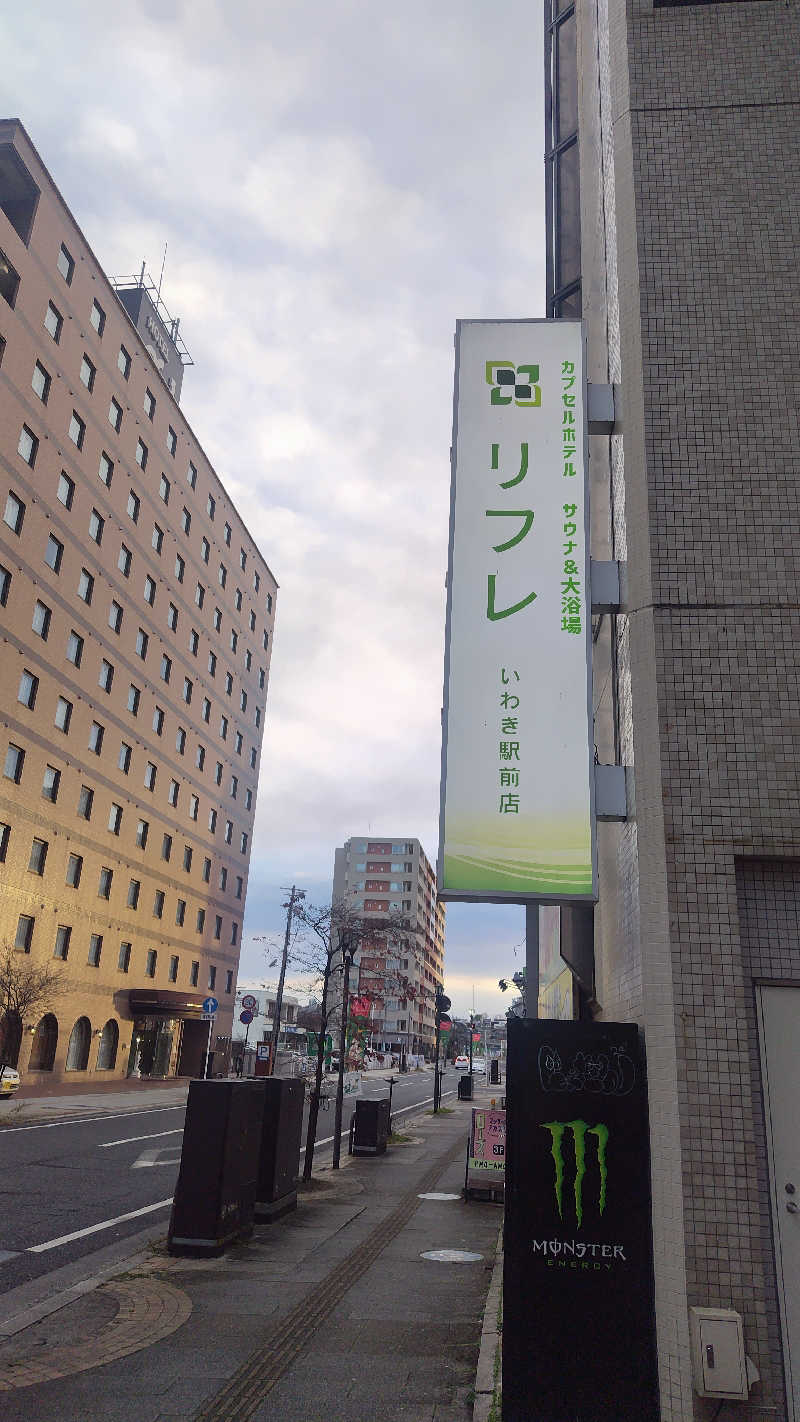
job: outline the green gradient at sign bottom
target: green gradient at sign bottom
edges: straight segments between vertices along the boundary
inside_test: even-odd
[[[444,862],[444,890],[475,892],[488,890],[512,894],[527,894],[550,897],[592,897],[591,863],[580,865],[544,865],[522,861],[495,860],[468,856],[446,854]]]
[[[456,826],[463,832],[460,837],[449,835],[444,848],[444,891],[489,892],[562,898],[593,896],[591,838],[589,823],[581,817],[577,820],[564,818],[550,826],[532,820],[515,827],[516,834],[506,833],[499,844],[497,832],[473,820]]]

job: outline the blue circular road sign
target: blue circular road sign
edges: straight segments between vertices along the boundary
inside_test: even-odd
[[[250,1025],[253,1020],[253,1014],[250,1010],[245,1010],[240,1013],[239,1021],[244,1025]]]
[[[218,1000],[212,996],[208,996],[203,1002],[203,1012],[208,1015],[212,1015],[216,1013],[219,1005]]]

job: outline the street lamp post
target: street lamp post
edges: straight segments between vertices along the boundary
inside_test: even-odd
[[[340,1169],[340,1156],[343,1106],[344,1073],[350,972],[355,952],[355,947],[348,933],[340,933],[339,946],[342,955],[343,971],[343,985],[341,1015],[339,1056],[334,1131],[332,1168],[336,1170]]]

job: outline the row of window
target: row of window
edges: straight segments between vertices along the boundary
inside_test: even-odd
[[[18,702],[31,710],[35,709],[40,681],[39,676],[23,667],[18,693]],[[59,694],[56,705],[54,725],[65,734],[69,734],[74,705],[68,698]],[[87,747],[97,755],[101,753],[106,728],[100,722],[92,721]],[[98,685],[109,694],[113,684],[115,669],[112,663],[102,658]],[[128,688],[127,710],[134,717],[138,716],[141,700],[141,689],[132,682]],[[67,656],[70,661],[82,655],[83,639],[73,632],[68,640]],[[165,715],[162,708],[155,706],[153,724],[157,734],[163,734]],[[184,727],[177,727],[176,748],[181,755],[185,752],[186,735]],[[219,733],[222,740],[227,740],[229,729],[228,717],[221,715]],[[190,704],[192,697],[192,682],[184,678],[183,700]],[[170,658],[162,657],[162,678],[168,683],[171,666]],[[201,708],[203,721],[209,722],[211,705],[206,697]],[[198,768],[202,769],[205,763],[205,746],[197,745]],[[237,755],[242,753],[243,737],[237,731],[234,743]],[[252,792],[248,789],[245,795],[246,810],[252,807]],[[230,783],[236,787],[231,792],[235,799],[238,788],[238,776],[232,775]],[[215,762],[218,768],[216,783],[220,786],[222,779],[222,762]],[[256,747],[251,747],[250,765],[254,770],[256,762]],[[120,762],[120,768],[127,770]]]
[[[47,841],[34,838],[29,864],[29,871],[43,874],[49,845]],[[70,853],[65,882],[78,888],[83,872],[83,856]],[[98,897],[109,900],[115,871],[111,867],[102,866],[99,874]],[[82,785],[77,813],[83,818],[90,819],[93,805],[94,792],[88,787]],[[10,844],[11,826],[0,822],[0,864],[6,861]],[[138,848],[145,849],[149,838],[149,822],[140,818],[137,823],[136,842]],[[162,834],[161,859],[168,864],[171,860],[174,841],[171,833]],[[227,892],[229,875],[228,866],[220,865],[218,872],[217,886],[220,892]],[[193,847],[184,844],[182,865],[184,872],[191,873],[193,861]],[[45,774],[43,796],[48,799],[49,777],[54,777],[57,785],[61,773],[48,765]],[[237,900],[241,900],[243,893],[243,876],[231,876],[231,886]],[[212,863],[211,857],[204,856],[201,877],[204,883],[210,883]],[[131,902],[132,889],[128,891],[128,907],[138,907],[138,888],[135,902]],[[235,943],[239,927],[234,927],[234,939]],[[131,884],[139,884],[137,880],[131,880]]]
[[[56,575],[60,574],[65,545],[50,533],[44,552],[44,561]],[[45,641],[49,635],[52,610],[38,599],[35,605],[32,627]],[[80,574],[77,592],[80,598],[89,605],[94,595],[94,576],[84,567]],[[83,648],[83,638],[73,629],[68,637],[66,657],[79,667]],[[123,623],[124,609],[116,599],[112,599],[109,607],[108,626],[119,635]],[[8,600],[12,579],[11,571],[0,564],[0,606],[5,606]],[[172,679],[173,660],[165,651],[160,657],[159,677],[168,685]],[[5,520],[11,528],[21,502],[12,491],[7,499]],[[142,661],[146,660],[149,648],[149,634],[139,627],[135,648]],[[181,696],[187,705],[192,703],[194,689],[194,678],[184,675]],[[114,670],[105,658],[100,684],[109,692]],[[200,714],[206,724],[210,724],[212,705],[210,698],[204,696]],[[220,717],[219,736],[227,741],[230,727],[229,717],[222,713]],[[145,581],[145,600],[152,603],[155,598],[155,583],[149,576]],[[189,643],[190,650],[196,655],[199,647],[199,634],[193,628]],[[244,714],[248,705],[248,694],[242,687],[239,698],[239,709]],[[256,730],[261,727],[262,707],[255,705],[253,719]],[[233,675],[228,671],[225,675],[226,694],[233,695]],[[216,654],[209,653],[209,673],[215,677],[217,662]],[[235,737],[238,755],[242,752],[243,736],[239,731]],[[259,668],[259,686],[265,686],[266,674],[264,668]],[[170,603],[170,620],[177,624],[177,609]],[[250,758],[251,766],[255,765],[257,751],[253,746]],[[136,706],[135,715],[138,710],[139,692],[132,686]]]
[[[60,344],[64,321],[63,316],[55,304],[49,300],[43,325],[55,343]],[[32,382],[33,388],[45,405],[50,392],[51,378],[45,367],[37,361]],[[84,351],[79,372],[80,379],[89,392],[93,391],[96,375],[96,367]],[[101,340],[104,332],[106,319],[104,310],[95,297],[90,308],[90,324]],[[132,356],[122,343],[117,358],[117,366],[125,381],[129,379],[132,366]],[[108,414],[109,422],[117,434],[121,431],[123,411],[118,401],[112,396]],[[157,406],[157,400],[151,389],[146,386],[143,401],[143,411],[150,422],[154,423]],[[177,431],[168,423],[166,446],[171,457],[175,458],[177,451]],[[138,437],[136,453],[137,462],[143,470],[147,466],[148,451],[144,441]],[[209,491],[206,502],[206,512],[211,522],[215,521],[216,499]],[[194,492],[197,484],[197,469],[190,460],[187,471],[187,481]],[[224,527],[225,545],[230,548],[232,543],[232,526],[226,521]],[[239,564],[242,571],[247,569],[248,552],[242,547],[239,553]],[[257,595],[260,590],[260,573],[254,569],[253,578],[253,590]],[[74,261],[63,246],[63,265],[71,264],[70,270],[74,273]],[[266,595],[267,612],[271,611],[271,594]],[[79,441],[70,433],[78,447],[82,447],[83,433]],[[83,423],[75,412],[73,416],[80,427]]]
[[[29,857],[28,872],[44,877],[49,848],[49,841],[34,836]],[[70,853],[67,860],[64,884],[78,890],[83,874],[84,859],[82,855]],[[114,870],[103,865],[100,870],[97,894],[99,898],[106,900],[110,899]],[[135,911],[139,908],[141,880],[130,879],[127,897],[127,907]],[[165,890],[157,889],[154,894],[153,916],[159,920],[163,919],[166,900]],[[187,902],[179,896],[176,901],[175,922],[178,927],[185,927]],[[206,925],[206,909],[202,907],[196,910],[195,932],[204,934]],[[222,915],[215,915],[213,936],[216,941],[221,941],[223,921]],[[239,925],[234,919],[231,924],[230,944],[234,946],[238,943]],[[7,826],[1,826],[0,833],[8,845]]]
[[[18,920],[15,942],[15,949],[26,953],[30,952],[35,930],[36,920],[34,916],[20,914]],[[53,951],[53,956],[62,961],[68,960],[73,944],[73,925],[59,924],[56,929]],[[105,935],[94,933],[89,935],[87,961],[90,966],[100,967]],[[128,974],[131,969],[133,947],[130,942],[122,941],[119,946],[117,962],[117,971]],[[146,949],[144,976],[153,979],[157,976],[158,949]],[[180,956],[173,953],[169,958],[167,980],[172,983],[179,982]],[[196,988],[199,984],[200,961],[194,959],[189,965],[188,986]],[[217,990],[217,965],[209,965],[207,987],[209,991]],[[233,990],[233,970],[226,970],[224,992],[230,995]]]
[[[26,514],[27,504],[11,488],[2,517],[13,533],[20,536]],[[44,552],[44,561],[56,574],[60,573],[64,555],[64,543],[50,532]],[[75,491],[75,482],[63,470],[58,481],[57,497],[66,509],[71,509]],[[105,521],[98,509],[92,508],[87,532],[94,543],[101,547],[105,528]],[[130,576],[135,557],[126,542],[121,542],[117,559],[118,569],[127,580]],[[114,599],[109,610],[108,625],[116,634],[121,631],[124,608]],[[78,588],[78,595],[89,604],[94,591],[94,578],[88,572]],[[156,582],[148,572],[144,584],[144,600],[153,608],[156,602]],[[179,617],[178,609],[172,601],[165,616],[170,631],[178,631]],[[153,523],[152,546],[156,553],[161,553],[164,531],[158,523]],[[128,512],[135,523],[139,515],[139,498],[132,489],[128,496]],[[198,657],[200,633],[193,628],[189,637],[189,650]],[[195,602],[201,608],[205,602],[206,588],[199,582],[195,592]],[[222,633],[222,611],[216,606],[212,621],[217,633]],[[230,630],[230,648],[235,654],[239,646],[239,634],[233,626]],[[244,669],[253,671],[253,655],[248,646],[244,651]],[[209,653],[209,673],[216,676],[217,653]],[[259,690],[266,688],[266,668],[259,666]],[[226,694],[233,694],[233,674],[226,673]],[[182,583],[185,564],[181,558],[175,568]],[[264,651],[269,645],[269,632],[264,626],[263,635]],[[250,628],[256,626],[256,615],[250,610]],[[242,691],[242,711],[246,710],[247,694]],[[9,593],[10,582],[4,590],[4,600]],[[7,578],[11,575],[2,569]]]
[[[17,700],[31,710],[35,708],[39,687],[39,677],[28,669],[22,671]],[[61,694],[57,700],[54,725],[65,734],[69,734],[74,704]],[[83,653],[83,638],[72,630],[67,642],[66,659],[80,667]],[[100,722],[92,721],[87,747],[96,754],[101,754],[106,729]],[[109,693],[113,684],[115,667],[105,659],[101,659],[98,685]],[[49,608],[37,601],[34,611],[33,630],[44,629],[39,635],[45,635],[49,622]],[[134,717],[138,716],[141,699],[141,689],[130,683],[126,708]],[[118,768],[128,775],[131,766],[132,748],[123,739],[118,756]],[[163,734],[166,720],[165,709],[156,704],[153,711],[152,729],[160,738]],[[182,756],[186,753],[187,729],[179,725],[176,731],[176,751]],[[206,760],[206,747],[198,741],[195,752],[195,766],[202,773]],[[233,799],[238,798],[239,776],[231,772],[228,792]],[[169,803],[174,806],[178,804],[179,784],[174,778],[170,782]],[[223,762],[215,761],[214,783],[221,787],[224,774]],[[253,795],[251,787],[246,787],[243,803],[247,812],[252,809]],[[243,743],[242,734],[237,731],[234,742],[236,754],[241,754]],[[144,779],[148,789],[155,788],[156,773],[149,772]],[[228,727],[227,718],[223,717],[220,728],[222,738],[227,739]],[[255,769],[256,749],[251,747],[250,767]],[[209,702],[203,703],[203,718],[208,721]],[[193,813],[190,818],[197,819],[197,814]]]
[[[52,617],[52,609],[38,598],[34,604],[31,630],[44,641],[49,640]],[[85,645],[84,638],[72,628],[68,635],[65,648],[65,659],[77,667],[81,667]],[[100,661],[98,686],[107,693],[111,693],[116,667],[104,657]],[[153,710],[152,729],[160,738],[163,734],[167,712],[157,704]],[[139,688],[132,685],[129,689],[128,709],[134,716],[138,714],[141,693]],[[137,635],[136,651],[143,661],[146,657],[149,640],[148,634],[140,628]],[[186,730],[179,727],[175,746],[181,755],[185,752]],[[203,770],[206,756],[205,747],[198,743],[196,758],[197,769]],[[171,671],[171,659],[164,657],[161,677],[169,683]],[[220,735],[223,740],[228,740],[229,720],[223,715],[220,722]],[[26,698],[35,693],[30,683],[31,673],[23,675]],[[231,774],[230,793],[235,800],[238,793],[238,776]],[[203,704],[203,720],[210,720],[211,705],[207,697]],[[216,785],[222,785],[223,765],[218,761],[216,765]],[[185,678],[184,700],[191,702],[191,682]],[[249,811],[252,805],[252,790],[245,791],[245,807]],[[241,754],[243,735],[236,732],[237,753]],[[130,762],[123,764],[120,758],[120,767],[127,775]],[[0,567],[0,593],[5,570]],[[243,702],[246,706],[246,693],[242,692]],[[38,687],[38,678],[33,677],[33,681]],[[24,704],[31,705],[30,699],[26,699]],[[177,799],[170,799],[171,804],[177,803]]]
[[[8,744],[4,764],[4,777],[20,785],[24,771],[25,749],[13,743]],[[21,677],[18,700],[31,710],[35,708],[39,679],[25,668]],[[68,735],[74,705],[63,697],[58,696],[54,725]],[[87,749],[100,756],[105,738],[105,727],[97,721],[91,721]],[[123,820],[123,807],[113,801],[109,813],[108,830],[116,836],[120,836]],[[57,799],[60,783],[60,771],[48,765],[47,772],[52,778],[45,781],[48,798],[53,801]],[[145,768],[143,785],[149,792],[154,792],[158,777],[158,766],[148,759]],[[132,746],[122,741],[118,757],[118,767],[125,774],[129,773],[132,757]],[[180,783],[171,777],[167,797],[170,807],[179,808]],[[188,818],[197,824],[199,818],[200,798],[192,792],[189,796]],[[235,837],[235,827],[231,819],[224,819],[224,844],[233,845]],[[216,807],[212,807],[208,814],[208,829],[211,834],[216,834],[220,816]],[[246,855],[249,839],[248,832],[240,831],[238,841],[239,852]],[[232,793],[238,792],[238,777],[231,776]],[[245,799],[246,809],[252,807],[252,794],[248,789]],[[89,805],[89,813],[81,816],[88,819],[92,810]]]
[[[38,439],[31,428],[24,424],[17,442],[17,453],[32,470],[36,466]],[[17,495],[12,495],[6,509],[6,523],[17,533],[21,532],[26,506]],[[58,481],[57,497],[66,509],[71,509],[75,494],[75,481],[63,470]],[[102,543],[105,521],[98,509],[92,509],[90,520],[90,537],[98,546]],[[98,475],[109,489],[114,475],[114,462],[106,451],[101,452]],[[73,410],[69,436],[80,450],[85,434],[85,424]],[[129,520],[138,525],[142,502],[134,488],[129,490],[127,507]],[[154,519],[150,541],[153,551],[162,557],[164,531]],[[178,554],[175,558],[175,576],[181,584],[186,575],[186,560]],[[205,602],[207,590],[205,584],[198,582],[195,587],[195,603],[201,608]],[[150,576],[145,581],[145,588],[151,585],[151,593],[145,593],[145,601],[155,605],[155,582]],[[199,553],[206,565],[210,556],[210,541],[203,538]],[[227,566],[220,562],[217,580],[222,588],[227,586]],[[236,611],[242,611],[243,591],[237,587],[233,600]],[[161,483],[162,498],[169,502],[169,480],[162,474]],[[215,608],[215,631],[222,631],[222,612]],[[250,608],[249,621],[250,631],[256,631],[256,613]],[[185,507],[182,517],[183,528],[189,525],[192,516]],[[261,639],[265,651],[269,643],[269,631],[264,627]],[[232,648],[239,635],[232,628]],[[129,571],[119,562],[119,569],[128,577]],[[268,606],[271,611],[271,595]]]
[[[49,846],[47,841],[34,837],[28,865],[29,872],[44,875]],[[75,853],[69,853],[64,883],[78,889],[83,876],[84,857]],[[102,865],[99,871],[97,897],[110,901],[114,877],[114,868]],[[0,822],[0,863],[6,862],[10,845],[11,825]],[[138,909],[141,881],[131,878],[126,898],[127,908]],[[164,862],[171,862],[173,846],[173,836],[167,832],[162,835],[161,857]],[[137,827],[137,846],[145,850],[149,834],[149,822],[139,819]],[[220,865],[216,884],[220,892],[227,892],[229,875],[228,866]],[[193,861],[193,847],[184,844],[183,855],[183,871],[191,873]],[[241,900],[243,893],[243,876],[231,876],[231,887],[237,900]],[[176,907],[176,924],[183,926],[185,922],[186,901],[178,897]],[[210,883],[212,862],[210,857],[204,856],[201,875],[203,882]],[[196,932],[205,932],[205,909],[197,912]],[[90,815],[93,792],[86,787],[82,787],[81,803],[87,795]],[[222,917],[215,914],[215,938],[221,938]],[[234,946],[238,940],[239,925],[232,920],[231,941]],[[154,913],[159,918],[163,916],[164,893],[160,896],[162,912]]]

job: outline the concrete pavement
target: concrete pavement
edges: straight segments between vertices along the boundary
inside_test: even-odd
[[[452,1114],[405,1116],[400,1129],[407,1139],[376,1159],[344,1159],[341,1172],[320,1169],[295,1214],[273,1225],[258,1227],[252,1240],[215,1260],[172,1259],[152,1248],[127,1261],[126,1267],[75,1287],[59,1309],[6,1320],[0,1345],[0,1410],[5,1422],[86,1422],[87,1417],[143,1422],[318,1422],[469,1422],[484,1307],[494,1264],[502,1208],[460,1199],[470,1105],[450,1099]],[[464,1250],[480,1257],[464,1262],[423,1258],[429,1250]],[[490,1091],[478,1087],[475,1104],[488,1104]],[[455,1199],[420,1199],[429,1193],[451,1194]]]
[[[0,1104],[0,1128],[42,1121],[71,1119],[129,1113],[181,1104],[186,1102],[189,1083],[188,1078],[162,1082],[120,1082],[115,1089],[97,1088],[80,1092],[64,1091],[45,1091],[35,1088],[21,1088],[18,1094]]]

